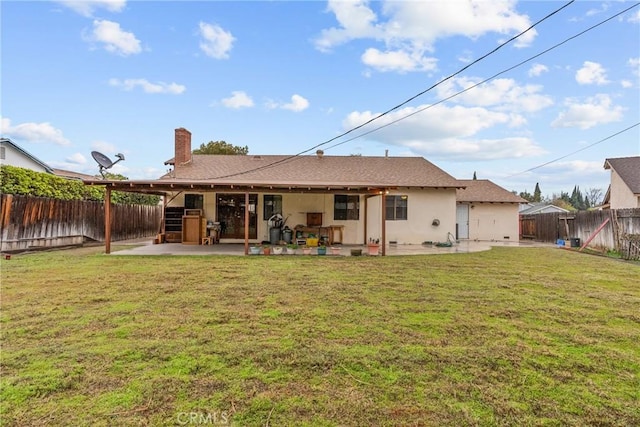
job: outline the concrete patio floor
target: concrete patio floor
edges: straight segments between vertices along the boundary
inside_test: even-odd
[[[158,255],[244,255],[244,244],[191,245],[176,243],[153,244],[151,239],[134,241],[118,242],[112,242],[112,248],[111,255],[144,255],[149,256]],[[422,245],[387,245],[386,255],[390,256],[407,255],[420,255],[476,252],[489,250],[493,247],[555,247],[550,243],[546,243],[527,241],[515,242],[465,241],[455,243],[450,247],[441,247]],[[362,245],[336,245],[342,248],[341,256],[350,256],[351,249],[361,249],[364,256],[367,252],[367,248]],[[311,253],[315,255],[315,248]],[[299,256],[303,256],[301,249]]]

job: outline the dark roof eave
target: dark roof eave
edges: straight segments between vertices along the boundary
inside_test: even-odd
[[[139,181],[105,180],[97,179],[84,179],[83,184],[93,186],[103,186],[122,191],[139,191],[148,190],[168,192],[184,190],[191,190],[210,191],[221,190],[226,191],[233,190],[268,191],[307,191],[324,192],[347,191],[368,193],[374,191],[395,189],[400,186],[378,183],[340,183],[336,182],[318,183],[260,183],[244,182],[232,183],[228,182],[220,183],[201,181],[191,181],[159,180]],[[457,189],[466,187],[454,186],[411,186],[401,185],[402,187],[413,188]]]

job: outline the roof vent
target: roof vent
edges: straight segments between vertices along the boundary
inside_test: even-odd
[[[319,149],[319,150],[316,151],[316,154],[318,158],[322,158],[324,154],[324,151]]]
[[[254,155],[253,158],[255,160],[260,160],[263,158],[259,155]]]

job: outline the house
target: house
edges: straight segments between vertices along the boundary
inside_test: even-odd
[[[539,202],[537,203],[526,203],[525,205],[521,205],[519,214],[524,215],[528,215],[548,213],[568,213],[568,210],[554,205],[550,203],[544,202]]]
[[[59,177],[71,180],[76,180],[81,181],[85,179],[92,179],[96,176],[87,174],[66,170],[61,169],[53,168],[52,173]]]
[[[0,138],[0,165],[8,165],[33,170],[38,172],[53,173],[52,168],[7,138]]]
[[[184,191],[167,195],[171,206],[202,210],[207,220],[221,223],[221,239],[226,242],[240,242],[245,237],[244,193],[249,191],[249,240],[254,241],[270,240],[269,219],[275,214],[281,214],[288,227],[301,229],[319,227],[316,234],[337,233],[330,236],[330,240],[339,240],[346,244],[359,244],[382,237],[382,216],[385,215],[385,231],[387,239],[401,243],[420,243],[426,240],[446,240],[447,234],[455,231],[455,190],[460,184],[456,179],[423,158],[407,157],[325,156],[321,151],[309,156],[261,155],[193,155],[191,148],[191,134],[185,129],[176,129],[175,157],[165,163],[173,166],[173,170],[161,178],[160,182],[207,183],[207,191]],[[385,201],[384,213],[381,204],[383,194]],[[437,218],[439,225],[432,225]]]
[[[604,199],[603,206],[612,209],[640,208],[640,155],[635,157],[613,158],[605,160],[604,167],[607,170],[611,170],[611,175],[610,184]]]
[[[456,239],[488,240],[493,241],[506,240],[519,241],[519,217],[518,212],[520,204],[528,202],[526,200],[488,180],[459,180],[462,188],[457,188],[456,229]]]
[[[182,127],[175,130],[174,157],[164,163],[172,169],[158,180],[138,181],[125,181],[85,179],[84,184],[106,186],[107,202],[111,190],[161,194],[166,200],[163,234],[164,241],[203,244],[211,231],[221,243],[244,243],[247,254],[249,243],[302,238],[319,238],[329,243],[362,244],[379,239],[384,255],[384,244],[391,241],[401,244],[420,244],[426,241],[445,241],[456,232],[457,190],[465,188],[467,182],[459,181],[424,158],[410,157],[327,156],[319,149],[315,155],[197,155],[192,153],[191,133]],[[517,205],[521,200],[501,194],[494,200],[488,189],[483,194],[489,198],[475,201],[479,206],[487,202],[487,211],[495,210],[495,219],[502,223],[502,217],[515,208],[512,222],[517,224]],[[500,226],[486,232],[477,232],[478,237],[518,239],[517,228]],[[279,234],[280,224],[291,229],[291,235]],[[494,183],[486,186],[499,193]]]

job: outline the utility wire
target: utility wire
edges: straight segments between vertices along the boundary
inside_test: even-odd
[[[379,130],[401,121],[449,100],[490,81],[531,61],[549,52],[586,33],[625,13],[631,9],[640,5],[640,3],[636,3],[622,11],[562,41],[529,58],[522,61],[483,80],[460,91],[440,100],[390,122],[348,139],[327,147],[327,149],[331,149],[375,132]]]
[[[588,149],[594,146],[610,139],[614,137],[630,130],[635,127],[639,126],[640,122],[638,122],[626,128],[608,136],[602,139],[563,156],[539,165],[518,173],[507,176],[501,179],[507,179],[524,174],[543,167],[561,160],[573,155],[577,153]]]
[[[398,109],[435,88],[450,79],[463,72],[472,66],[495,53],[503,47],[520,37],[538,25],[564,9],[576,1],[570,0],[570,1],[539,20],[523,31],[504,42],[492,50],[463,67],[459,70],[434,84],[399,104],[374,117],[363,123],[324,142],[315,145],[305,150],[265,165],[244,171],[212,178],[208,179],[220,179],[233,177],[261,170],[289,161],[322,146],[326,145],[355,131],[365,126]]]

